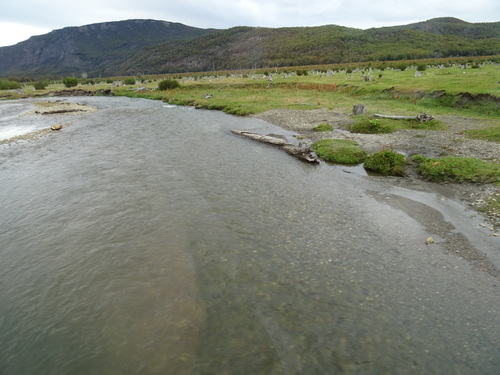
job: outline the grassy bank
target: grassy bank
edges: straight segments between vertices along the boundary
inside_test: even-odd
[[[123,88],[114,91],[121,95],[133,95],[160,98],[173,104],[186,105],[193,105],[200,108],[217,109],[238,115],[245,115],[258,113],[275,108],[304,109],[327,108],[350,112],[354,104],[363,103],[370,113],[380,113],[415,114],[426,112],[434,114],[457,114],[477,116],[500,116],[500,91],[498,83],[499,66],[491,64],[475,69],[462,69],[458,67],[442,68],[433,67],[421,72],[422,76],[415,78],[416,69],[373,71],[337,72],[330,76],[320,71],[310,73],[306,76],[280,74],[207,77],[196,79],[183,78],[179,89],[159,93],[135,93]],[[154,88],[156,81],[143,85],[148,88]]]
[[[329,108],[349,113],[355,104],[364,104],[369,114],[377,113],[407,115],[419,114],[425,112],[434,115],[452,114],[468,116],[500,117],[500,86],[498,82],[500,67],[499,63],[485,62],[481,64],[432,65],[427,66],[411,65],[402,70],[379,65],[376,69],[369,64],[355,69],[338,66],[338,70],[313,68],[307,71],[288,69],[271,69],[259,72],[229,72],[201,75],[135,77],[135,84],[117,85],[116,78],[90,85],[80,85],[76,88],[93,91],[111,88],[116,95],[140,97],[163,100],[173,104],[194,106],[201,108],[223,110],[228,113],[238,115],[256,114],[274,108],[303,109]],[[35,90],[31,84],[22,87],[22,94],[14,90],[0,90],[0,97],[13,98],[41,94],[45,92],[65,89],[61,83],[52,83],[43,90]],[[165,78],[176,78],[180,83],[180,89],[157,91],[158,84]],[[121,83],[127,81],[121,76]]]

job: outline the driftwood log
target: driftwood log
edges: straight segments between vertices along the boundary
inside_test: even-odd
[[[430,116],[425,113],[422,114],[417,116],[390,116],[388,115],[374,114],[375,119],[376,118],[385,118],[397,120],[415,120],[415,119],[421,122],[425,122],[434,119],[434,117]]]
[[[302,147],[293,145],[289,143],[285,140],[274,136],[268,135],[263,135],[246,131],[236,130],[232,130],[232,133],[243,136],[256,141],[263,143],[269,144],[280,148],[289,154],[301,160],[306,161],[312,163],[319,163],[319,159],[312,150],[308,147]]]

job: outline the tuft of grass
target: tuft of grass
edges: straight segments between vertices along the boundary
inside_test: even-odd
[[[366,159],[367,153],[358,146],[357,142],[351,140],[331,139],[316,141],[311,146],[320,158],[326,161],[341,164],[360,164]]]
[[[381,152],[375,153],[368,156],[364,163],[365,169],[379,173],[383,175],[404,176],[405,174],[406,157],[403,155],[398,153],[391,150],[382,150]]]
[[[447,128],[447,125],[440,121],[441,120],[433,119],[428,121],[422,122],[419,121],[415,119],[415,120],[411,119],[413,120],[406,120],[402,121],[403,128],[406,129],[432,130],[443,130]]]
[[[468,182],[481,183],[500,182],[500,164],[483,161],[475,158],[445,157],[437,159],[431,158],[427,158],[421,155],[415,155],[412,159],[419,164],[418,172],[425,178],[431,181],[438,182]]]
[[[468,137],[476,139],[487,140],[495,142],[500,142],[500,126],[496,126],[498,127],[494,127],[483,129],[466,130],[465,132]]]
[[[327,123],[322,123],[313,128],[313,131],[324,132],[329,131],[333,131],[333,126]]]
[[[352,133],[373,134],[391,133],[399,129],[409,129],[432,130],[442,130],[447,128],[447,125],[440,121],[435,119],[421,123],[418,119],[409,119],[399,120],[391,119],[365,118],[351,125],[349,129]]]
[[[478,211],[483,212],[489,215],[498,216],[500,216],[500,196],[498,193],[493,196],[489,197],[485,199],[484,204],[479,207],[477,207]]]

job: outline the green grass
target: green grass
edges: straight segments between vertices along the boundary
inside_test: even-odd
[[[487,140],[500,143],[500,123],[498,126],[484,129],[478,129],[466,130],[465,132],[468,137],[471,138],[483,140]]]
[[[384,70],[380,79],[376,70],[370,73],[375,78],[371,81],[364,81],[362,74],[367,72],[357,72],[349,74],[342,72],[329,77],[317,72],[311,72],[306,76],[293,75],[285,79],[281,74],[273,74],[273,82],[268,82],[259,74],[217,76],[217,79],[206,77],[181,80],[181,88],[163,93],[163,99],[173,104],[187,104],[201,108],[222,109],[229,113],[244,115],[260,113],[274,108],[307,109],[328,108],[350,113],[354,104],[365,104],[369,113],[408,115],[417,115],[425,112],[431,115],[454,114],[487,117],[500,116],[500,109],[491,102],[486,106],[471,102],[456,108],[457,94],[466,91],[472,94],[487,94],[500,97],[498,81],[499,65],[487,64],[478,69],[466,69],[466,75],[458,66],[440,69],[433,67],[427,69],[421,77],[414,77],[415,70],[411,69],[404,71]],[[165,76],[158,76],[138,85],[154,89]],[[137,95],[126,88],[120,87],[113,90],[126,96]],[[442,89],[447,95],[437,98],[426,94]],[[152,92],[139,94],[143,97],[151,96]],[[207,94],[212,96],[206,99]]]
[[[333,131],[333,126],[327,123],[322,123],[313,128],[314,131],[322,132]]]
[[[381,118],[371,118],[363,115],[356,123],[350,125],[349,129],[352,133],[371,134],[376,134],[391,133],[399,129],[409,129],[432,130],[442,130],[448,128],[443,122],[435,119],[425,122],[421,122],[417,120],[409,119],[398,120]]]
[[[387,121],[382,121],[379,119],[373,119],[365,118],[353,124],[349,127],[350,132],[354,133],[369,134],[374,134],[389,133],[393,132],[398,129],[395,123],[390,123]]]
[[[417,115],[424,112],[434,116],[445,115],[458,115],[488,118],[500,118],[500,107],[496,100],[461,100],[457,95],[465,91],[474,95],[485,94],[496,98],[500,97],[500,87],[498,80],[499,64],[488,63],[477,69],[461,69],[458,65],[446,68],[428,67],[420,77],[415,77],[416,69],[410,68],[404,71],[390,70],[360,70],[348,74],[345,70],[336,72],[332,76],[328,76],[311,67],[308,75],[285,77],[275,69],[268,69],[273,75],[271,83],[265,80],[263,74],[252,73],[222,72],[216,77],[203,76],[199,73],[178,75],[162,75],[142,77],[132,88],[144,86],[151,91],[143,93],[137,93],[129,87],[112,88],[116,95],[122,95],[164,100],[172,104],[191,105],[201,108],[215,109],[242,116],[260,113],[274,108],[307,109],[328,108],[350,113],[354,104],[365,104],[368,115],[378,113],[391,115]],[[178,79],[182,87],[160,93],[154,90],[161,81],[166,79]],[[108,89],[112,86],[106,83],[106,79],[93,86],[78,86],[77,88],[88,90]],[[46,90],[57,90],[57,85],[51,84]],[[370,75],[373,79],[365,82],[363,75]],[[443,91],[443,95],[430,95],[437,90]],[[27,85],[25,91],[29,97],[31,85]],[[126,77],[115,77],[107,81],[123,79]],[[0,96],[13,97],[14,93],[5,94]],[[289,68],[289,71],[295,71],[299,68]]]
[[[417,155],[412,158],[419,164],[418,172],[426,179],[435,182],[463,182],[488,183],[492,182],[496,183],[500,183],[500,164],[496,163],[491,163],[474,158],[446,157],[436,159],[432,158],[427,158],[421,155]]]
[[[358,146],[357,142],[351,140],[329,139],[314,142],[311,146],[312,148],[320,158],[326,161],[339,164],[359,164],[363,162],[367,156],[366,152]]]

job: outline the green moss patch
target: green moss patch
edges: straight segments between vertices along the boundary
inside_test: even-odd
[[[378,119],[370,119],[366,118],[351,125],[349,129],[352,133],[371,134],[389,133],[393,132],[398,129],[396,126],[390,125]]]
[[[384,150],[377,153],[372,154],[365,160],[364,165],[365,169],[379,173],[383,175],[404,176],[405,174],[406,157],[403,155],[390,150]]]
[[[496,163],[491,163],[473,158],[445,157],[437,159],[427,158],[421,155],[417,155],[412,158],[419,164],[419,173],[425,178],[431,181],[438,182],[480,182],[484,183],[495,182],[500,182],[500,164]]]
[[[432,130],[442,130],[448,128],[445,124],[438,120],[434,119],[422,122],[416,119],[400,119],[396,120],[394,119],[364,118],[350,126],[349,130],[353,133],[370,134],[376,134],[391,133],[399,129],[409,129]]]
[[[465,132],[468,137],[476,139],[487,140],[500,143],[500,126],[496,126],[498,127],[494,127],[483,129],[466,130]]]
[[[313,132],[314,131],[320,132],[333,131],[333,126],[327,123],[322,123],[313,128]]]
[[[366,159],[367,153],[358,146],[357,142],[351,140],[329,139],[314,142],[311,146],[312,148],[320,158],[326,161],[341,164],[360,164]]]

